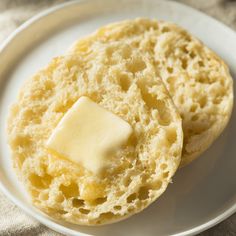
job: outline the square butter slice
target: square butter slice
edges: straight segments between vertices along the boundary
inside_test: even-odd
[[[132,132],[131,126],[125,121],[116,115],[108,111],[97,104],[87,97],[83,96],[78,99],[78,100],[67,112],[53,131],[47,142],[47,147],[53,151],[74,162],[84,166],[87,169],[97,174],[105,167],[107,167],[109,156],[108,154],[122,146],[128,139]]]

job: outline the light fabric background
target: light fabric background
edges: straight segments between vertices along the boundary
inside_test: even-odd
[[[33,219],[29,217],[16,206],[9,201],[1,192],[0,194],[0,236],[61,236],[61,235],[49,229]],[[65,0],[0,0],[0,43],[13,31],[26,20],[37,13],[47,8],[60,3],[65,2]],[[232,28],[236,30],[236,0],[179,0],[179,1],[198,9],[216,18]],[[236,236],[236,213],[233,216],[216,226],[200,234],[199,236]]]

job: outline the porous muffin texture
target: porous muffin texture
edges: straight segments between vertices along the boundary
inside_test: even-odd
[[[201,42],[185,30],[174,24],[166,22],[146,19],[134,19],[112,24],[103,27],[93,34],[75,43],[68,53],[79,53],[82,51],[89,51],[93,43],[100,42],[120,42],[129,43],[133,48],[137,49],[153,58],[156,73],[162,78],[172,97],[174,102],[178,109],[183,120],[184,142],[181,164],[181,166],[188,164],[208,148],[224,129],[229,120],[233,105],[233,82],[226,64],[214,53]]]
[[[17,102],[12,106],[8,123],[9,141],[13,154],[14,167],[30,193],[34,205],[52,217],[83,225],[95,225],[109,223],[123,219],[142,210],[160,196],[165,190],[180,163],[183,137],[181,119],[161,79],[157,77],[149,55],[140,51],[128,43],[120,42],[94,42],[88,50],[82,50],[73,55],[68,55],[56,58],[44,69],[40,71],[24,85],[20,92]],[[82,96],[87,96],[102,107],[123,119],[132,126],[133,132],[126,145],[112,156],[113,165],[105,170],[100,178],[79,165],[57,156],[46,148],[46,142],[58,123],[69,109]]]

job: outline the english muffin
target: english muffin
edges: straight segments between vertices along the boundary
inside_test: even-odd
[[[157,76],[149,53],[141,53],[139,49],[132,46],[129,42],[105,40],[105,43],[96,41],[83,50],[80,46],[76,53],[63,56],[53,59],[48,66],[37,73],[22,87],[16,103],[12,106],[9,117],[8,124],[9,141],[13,156],[14,165],[19,177],[27,187],[34,205],[50,216],[77,224],[88,225],[94,225],[110,223],[126,218],[142,210],[154,201],[165,191],[180,163],[183,139],[181,119],[161,79]],[[125,145],[110,156],[112,163],[99,177],[90,170],[48,150],[47,143],[49,138],[58,125],[74,105],[82,97],[87,97],[102,108],[110,112],[129,124],[132,128],[132,133]],[[69,137],[65,142],[72,142]],[[80,43],[86,44],[86,39]]]
[[[129,43],[133,48],[138,49],[143,53],[148,54],[153,58],[155,70],[158,76],[163,80],[177,107],[183,120],[184,142],[181,164],[183,166],[189,163],[206,150],[220,134],[223,130],[228,122],[230,117],[233,105],[233,82],[227,66],[224,61],[200,41],[185,30],[174,24],[166,22],[146,19],[136,19],[116,23],[105,26],[97,30],[94,34],[84,38],[75,43],[68,53],[74,53],[89,52],[93,44],[97,42],[107,43],[110,42],[118,42]]]

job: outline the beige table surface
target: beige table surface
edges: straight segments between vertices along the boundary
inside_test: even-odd
[[[61,235],[49,229],[33,219],[29,217],[16,206],[12,203],[0,192],[0,236],[59,236]],[[37,13],[49,7],[67,1],[63,0],[0,0],[0,43],[13,31],[26,20]],[[232,28],[236,31],[236,0],[179,0],[179,1],[198,9],[216,18]],[[236,214],[235,214],[218,225],[200,234],[200,236],[236,236]]]

